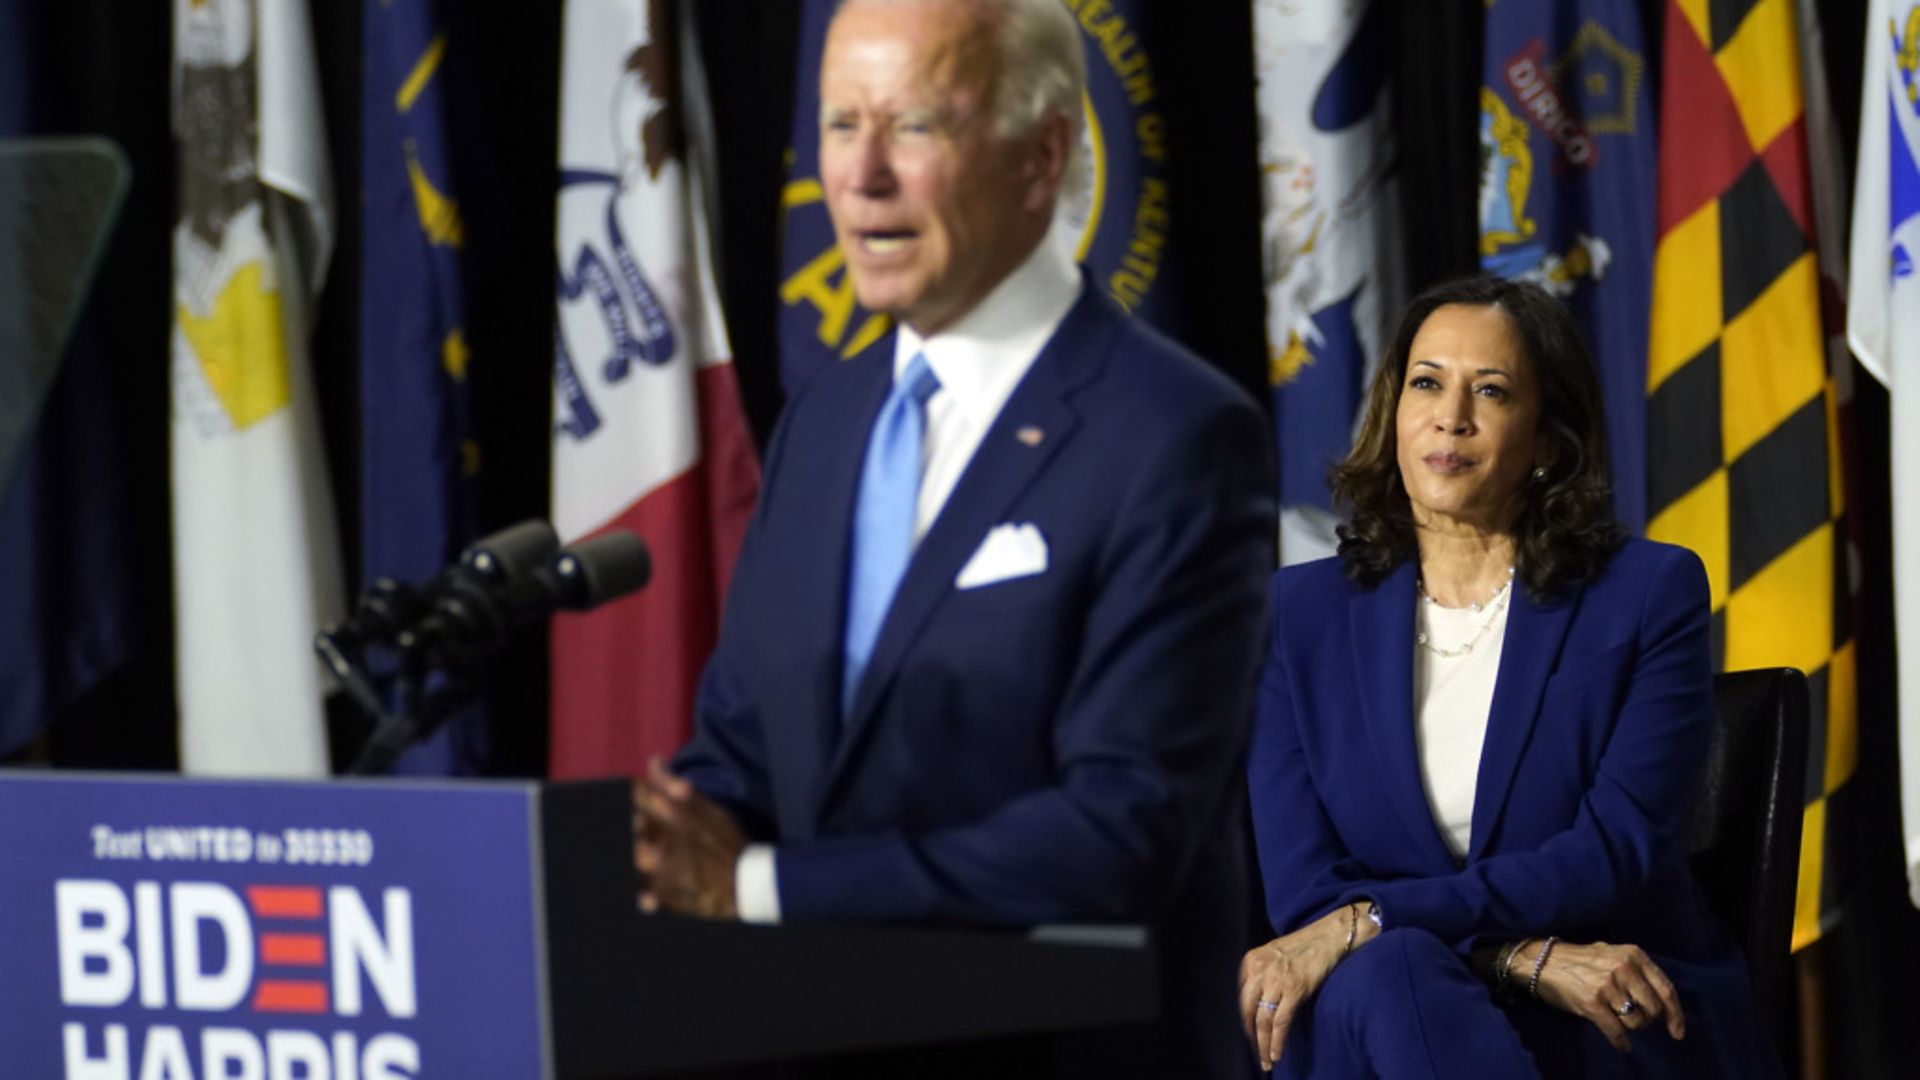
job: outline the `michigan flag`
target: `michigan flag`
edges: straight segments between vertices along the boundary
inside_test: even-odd
[[[1261,236],[1267,307],[1267,341],[1280,467],[1281,559],[1290,564],[1334,554],[1336,539],[1328,472],[1348,451],[1368,376],[1379,355],[1384,324],[1404,300],[1397,246],[1399,226],[1387,89],[1386,0],[1344,0],[1339,4],[1305,5],[1259,0],[1254,10],[1263,205]]]
[[[340,614],[341,588],[334,517],[319,441],[307,352],[309,314],[320,287],[331,248],[331,196],[307,11],[294,0],[175,0],[173,118],[179,156],[171,375],[172,498],[178,689],[183,769],[198,773],[317,775],[327,771],[321,672],[310,645],[317,628]]]
[[[557,246],[553,482],[553,521],[565,543],[618,526],[637,532],[652,551],[653,579],[646,591],[588,614],[559,616],[553,622],[551,772],[558,777],[642,772],[650,756],[668,756],[689,734],[695,682],[716,639],[722,597],[757,493],[758,466],[743,413],[712,273],[696,156],[688,154],[688,121],[702,116],[703,80],[685,74],[676,5],[672,0],[572,0],[565,13]]]
[[[402,581],[425,580],[450,561],[474,535],[478,449],[471,438],[466,388],[469,358],[461,278],[462,218],[451,174],[447,124],[448,42],[446,7],[437,0],[364,0],[362,7],[362,128],[361,433],[360,480],[363,585],[384,577]],[[480,755],[478,717],[470,708],[400,760],[399,772],[469,772]]]
[[[1905,855],[1912,901],[1920,907],[1920,276],[1915,270],[1920,254],[1920,0],[1871,0],[1866,34],[1859,149],[1854,194],[1847,331],[1849,343],[1864,366],[1890,389],[1895,610],[1899,696],[1899,737]]]
[[[1725,670],[1789,665],[1809,674],[1812,728],[1794,947],[1815,941],[1837,915],[1840,893],[1827,854],[1829,836],[1841,836],[1855,758],[1855,656],[1846,605],[1841,520],[1844,491],[1835,444],[1835,396],[1823,345],[1795,8],[1789,0],[1761,0],[1705,6],[1669,0],[1666,9],[1655,268],[1648,366],[1648,536],[1692,547],[1704,560],[1712,589],[1714,659]]]
[[[1077,21],[1087,62],[1088,92],[1083,107],[1081,175],[1067,178],[1055,221],[1054,238],[1092,271],[1093,281],[1124,308],[1179,337],[1178,313],[1162,285],[1180,272],[1171,213],[1169,134],[1158,67],[1159,24],[1149,20],[1151,5],[1140,0],[1062,0]],[[797,46],[795,101],[782,208],[780,310],[781,382],[789,393],[828,364],[860,352],[890,329],[889,320],[858,305],[843,253],[837,248],[818,170],[819,70],[829,24],[839,0],[803,0]]]
[[[1480,253],[1484,269],[1501,276],[1536,282],[1568,303],[1588,331],[1602,390],[1618,517],[1637,532],[1646,521],[1645,469],[1646,365],[1650,280],[1653,266],[1654,128],[1637,0],[1501,0],[1487,8],[1480,108]]]

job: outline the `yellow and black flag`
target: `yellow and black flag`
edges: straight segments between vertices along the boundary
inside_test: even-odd
[[[1795,8],[1791,0],[1667,0],[1664,50],[1655,263],[1648,378],[1648,535],[1695,549],[1706,563],[1712,589],[1715,660],[1722,670],[1790,666],[1807,672],[1812,689],[1812,723],[1794,948],[1818,939],[1841,900],[1825,855],[1833,807],[1845,799],[1855,760],[1854,646],[1844,570],[1843,500],[1833,386],[1824,349]]]

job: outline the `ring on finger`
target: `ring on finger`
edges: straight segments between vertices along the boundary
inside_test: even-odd
[[[1279,1002],[1264,999],[1260,999],[1256,1002],[1259,1008],[1266,1011],[1276,1011],[1279,1007]]]
[[[1624,1018],[1635,1012],[1639,1007],[1637,1003],[1629,994],[1615,1010],[1617,1016]]]

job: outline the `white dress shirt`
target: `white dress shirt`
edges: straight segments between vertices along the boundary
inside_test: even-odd
[[[925,338],[903,323],[897,330],[893,372],[897,380],[915,355],[923,352],[941,387],[927,400],[921,478],[916,508],[914,535],[916,545],[937,518],[990,427],[1079,296],[1083,284],[1078,269],[1066,252],[1050,234],[1029,257],[973,308],[949,327]],[[738,859],[734,876],[738,917],[750,923],[780,922],[774,845],[750,843]]]
[[[1441,650],[1455,651],[1472,640],[1473,647],[1460,656],[1436,655],[1423,645],[1415,643],[1414,698],[1419,766],[1429,806],[1446,846],[1456,861],[1463,861],[1469,849],[1478,772],[1502,650],[1512,585],[1487,609],[1446,608],[1423,598],[1417,600],[1416,631]]]

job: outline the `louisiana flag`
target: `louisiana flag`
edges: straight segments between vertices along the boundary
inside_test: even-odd
[[[1378,359],[1384,325],[1404,299],[1398,248],[1399,222],[1388,100],[1387,0],[1338,5],[1305,5],[1259,0],[1254,11],[1263,206],[1261,236],[1267,305],[1267,341],[1280,470],[1280,557],[1288,565],[1334,554],[1336,518],[1327,473],[1348,451],[1368,376]]]
[[[1163,35],[1144,0],[1062,0],[1079,25],[1088,74],[1079,175],[1067,178],[1056,216],[1053,238],[1090,269],[1094,282],[1124,308],[1178,338],[1179,314],[1162,286],[1180,273],[1171,208],[1170,143],[1160,69],[1155,65]],[[781,381],[789,394],[824,366],[856,354],[888,332],[890,321],[858,305],[844,255],[836,245],[818,169],[820,67],[828,29],[839,0],[803,0],[797,39],[796,81],[787,181],[783,189],[779,339]]]
[[[684,77],[677,5],[673,0],[572,0],[565,13],[557,246],[553,482],[553,521],[564,543],[617,527],[631,529],[652,552],[652,582],[644,592],[586,614],[556,616],[552,630],[551,773],[556,777],[640,773],[651,756],[668,756],[689,734],[695,684],[716,638],[723,594],[757,494],[758,465],[744,417],[712,273],[696,157],[688,153],[687,119],[703,115],[701,78]]]
[[[461,277],[462,219],[450,171],[447,118],[448,35],[446,6],[435,0],[364,0],[362,7],[362,110],[361,451],[360,460],[362,580],[424,581],[449,562],[474,535],[478,450],[471,437],[466,386],[469,357]],[[482,756],[480,717],[470,708],[402,758],[396,768],[402,772],[468,772]]]
[[[1654,290],[1648,363],[1648,536],[1695,549],[1705,563],[1711,588],[1715,663],[1726,670],[1790,665],[1808,673],[1812,693],[1811,738],[1794,947],[1815,941],[1837,915],[1840,883],[1827,856],[1829,837],[1842,837],[1855,759],[1855,654],[1845,586],[1842,463],[1836,447],[1835,396],[1823,340],[1796,13],[1792,0],[1762,0],[1706,5],[1669,1],[1666,10]]]
[[[1855,355],[1890,391],[1891,470],[1900,762],[1905,858],[1912,902],[1920,907],[1920,266],[1920,78],[1920,0],[1871,0],[1865,42],[1860,134],[1852,223],[1847,336]]]
[[[179,215],[173,234],[174,292],[171,381],[172,501],[177,669],[182,766],[187,772],[265,775],[323,775],[328,767],[320,669],[311,647],[315,632],[342,613],[338,544],[308,365],[308,328],[331,248],[331,191],[307,10],[295,0],[174,0],[173,120],[179,155]]]
[[[1636,532],[1645,525],[1646,356],[1653,250],[1654,130],[1639,8],[1636,0],[1507,0],[1489,5],[1486,16],[1479,130],[1482,168],[1479,202],[1480,254],[1484,269],[1503,277],[1535,282],[1566,301],[1588,332],[1602,389],[1617,516]]]

